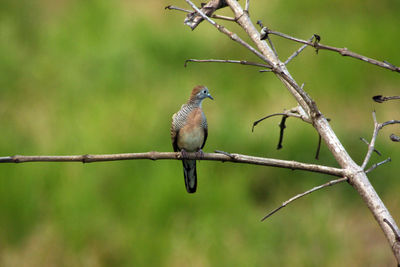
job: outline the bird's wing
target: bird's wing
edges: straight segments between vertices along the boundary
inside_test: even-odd
[[[176,125],[176,121],[175,119],[177,115],[176,112],[172,117],[172,122],[170,131],[172,144],[174,152],[178,152],[177,138],[178,138],[179,129],[177,129]]]
[[[202,150],[205,145],[208,135],[208,128],[207,127],[203,127],[204,133],[204,138],[203,143],[201,147]]]

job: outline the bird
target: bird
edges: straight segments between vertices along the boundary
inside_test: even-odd
[[[208,127],[206,117],[202,109],[202,101],[207,98],[214,100],[214,98],[210,95],[209,90],[206,86],[198,85],[193,88],[190,97],[187,102],[181,106],[181,109],[172,116],[171,133],[171,139],[174,152],[181,152],[184,175],[185,186],[188,193],[195,193],[197,188],[197,183],[196,160],[187,159],[187,152],[195,152],[203,155],[202,149],[204,146],[208,136]]]

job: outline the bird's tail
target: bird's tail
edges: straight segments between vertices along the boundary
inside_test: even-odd
[[[197,179],[196,164],[196,160],[182,160],[183,166],[185,183],[187,192],[190,193],[194,193],[196,192],[197,184]]]

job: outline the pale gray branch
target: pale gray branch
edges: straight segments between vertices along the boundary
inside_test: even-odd
[[[56,156],[25,156],[19,155],[4,157],[0,157],[0,163],[13,163],[36,162],[78,162],[87,163],[109,161],[132,160],[146,159],[155,160],[181,160],[181,153],[177,152],[161,152],[151,151],[153,152],[133,153],[111,154],[96,154]],[[241,163],[284,168],[294,170],[302,170],[342,177],[346,173],[341,169],[320,165],[304,163],[293,161],[275,159],[259,157],[233,153],[226,154],[218,153],[204,153],[204,155],[198,155],[198,153],[187,153],[189,159],[204,160],[228,162]]]
[[[243,40],[236,34],[230,31],[226,28],[223,26],[218,24],[211,19],[206,15],[199,9],[189,0],[185,0],[194,10],[200,14],[200,16],[206,20],[219,30],[219,31],[223,33],[233,40],[237,42],[243,46],[248,49],[264,61],[268,63],[269,63],[267,58],[261,53],[254,48]]]
[[[378,66],[384,68],[397,72],[400,72],[400,67],[398,67],[386,61],[381,61],[364,56],[351,51],[346,48],[339,48],[322,44],[318,42],[313,42],[304,40],[290,36],[286,34],[268,29],[266,29],[267,33],[268,34],[272,34],[297,42],[302,43],[306,45],[311,46],[318,50],[327,50],[336,52],[343,56],[347,56],[367,62]]]
[[[262,222],[274,214],[281,209],[285,207],[292,202],[298,199],[311,193],[324,188],[330,186],[349,180],[348,179],[347,177],[343,177],[335,180],[332,180],[322,185],[318,186],[315,187],[309,190],[295,196],[284,202],[277,208],[273,210],[261,219]]]
[[[307,46],[305,43],[303,46],[302,46],[290,56],[288,58],[284,63],[286,65],[294,58],[302,52]],[[307,41],[310,42],[314,39],[314,35]]]
[[[368,150],[365,158],[361,166],[362,169],[364,170],[370,159],[373,152],[374,151],[376,151],[375,146],[376,139],[380,130],[384,127],[390,125],[395,124],[399,124],[400,122],[400,120],[392,120],[381,123],[378,123],[376,117],[376,115],[375,110],[372,114],[374,123],[374,129],[372,137],[370,142],[368,146]],[[374,169],[381,164],[380,164],[369,170],[370,171]],[[379,152],[376,153],[380,154]]]
[[[174,6],[170,5],[169,5],[165,7],[165,9],[172,10],[176,10],[188,13],[193,13],[193,11],[189,10]],[[235,21],[235,18],[225,16],[214,14],[212,14],[211,17],[212,18],[224,20],[231,21]]]
[[[186,59],[184,66],[187,67],[187,63],[190,62],[204,63],[208,62],[219,63],[231,63],[238,64],[255,66],[267,68],[271,68],[269,65],[253,62],[248,61],[244,60],[229,60],[211,59],[188,59],[187,61]]]

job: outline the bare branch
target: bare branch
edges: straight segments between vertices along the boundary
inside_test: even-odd
[[[247,61],[245,60],[229,60],[211,59],[202,59],[204,60],[196,59],[188,59],[187,61],[186,59],[184,66],[187,67],[187,63],[190,62],[195,62],[202,63],[206,62],[225,63],[234,63],[238,64],[255,66],[267,68],[271,68],[270,66],[265,64]]]
[[[286,65],[294,58],[302,52],[307,46],[305,43],[303,46],[302,46],[290,56],[288,58],[284,63]],[[314,39],[314,35],[307,41],[310,42]]]
[[[365,144],[369,145],[369,143],[365,138],[361,137],[360,136],[360,140],[364,142]],[[383,156],[382,155],[378,150],[374,148],[373,151],[376,152],[379,156]]]
[[[378,163],[374,164],[368,169],[364,172],[366,173],[369,173],[370,172],[379,166],[384,164],[388,162],[391,162],[391,158],[390,157],[385,160]]]
[[[319,155],[321,146],[321,143],[322,139],[320,134],[318,134],[319,138],[318,139],[318,143],[316,152],[315,159],[317,160],[319,159]]]
[[[262,28],[261,31],[260,36],[260,40],[264,40],[267,39],[276,57],[278,58],[278,54],[277,51],[274,46],[272,41],[269,37],[268,33],[264,31],[264,28],[262,23],[259,19],[257,22],[257,24]]]
[[[264,120],[270,118],[270,117],[279,116],[293,117],[296,118],[303,120],[304,122],[311,123],[311,121],[308,117],[304,112],[301,112],[301,107],[298,106],[289,110],[285,110],[284,112],[280,113],[276,113],[268,115],[254,122],[253,121],[252,132],[254,132],[254,130],[255,126]]]
[[[383,123],[379,124],[379,130],[386,126],[394,124],[400,124],[400,120],[389,120],[391,121],[387,121]]]
[[[0,163],[14,163],[37,162],[78,162],[87,163],[108,161],[131,160],[147,159],[154,160],[181,160],[181,152],[161,152],[151,151],[153,152],[133,153],[112,154],[82,155],[56,156],[26,156],[18,155],[6,157],[0,157]],[[251,156],[233,153],[226,154],[216,153],[204,153],[204,155],[197,155],[200,153],[187,153],[187,159],[205,160],[240,163],[285,168],[293,170],[304,170],[314,172],[327,174],[340,177],[345,175],[344,170],[327,166],[304,163],[293,161],[275,159]]]
[[[249,12],[249,4],[250,0],[246,0],[245,10],[248,14]]]
[[[239,37],[234,33],[230,31],[226,28],[221,25],[218,24],[212,20],[199,9],[189,0],[185,0],[195,11],[199,13],[201,17],[202,17],[210,23],[215,27],[221,32],[223,33],[233,40],[237,42],[248,49],[264,61],[268,63],[269,63],[269,60],[261,53],[247,43]]]
[[[393,100],[400,99],[400,96],[389,96],[375,95],[377,96],[373,96],[372,98],[375,102],[382,103],[389,100]]]
[[[377,122],[376,117],[375,110],[372,114],[374,123],[374,127],[373,136],[372,135],[371,141],[368,146],[368,150],[365,158],[361,166],[362,169],[364,170],[369,161],[373,151],[375,150],[375,143],[379,130],[388,125],[396,124],[400,124],[400,120],[392,120],[384,122],[380,124]],[[366,143],[368,144],[369,143],[365,140]],[[376,153],[380,154],[379,152]]]
[[[197,8],[192,2],[191,5],[196,12],[192,12],[188,14],[184,21],[184,24],[188,25],[193,31],[204,19],[206,19],[203,15],[208,16],[206,17],[211,17],[214,12],[218,9],[222,8],[226,6],[226,4],[224,0],[211,0],[207,3],[202,5],[201,9]]]
[[[225,16],[214,14],[212,14],[211,17],[212,18],[224,20],[231,21],[235,21],[235,18]],[[174,6],[170,5],[166,6],[165,9],[171,10],[175,10],[182,11],[188,13],[193,13],[193,11],[189,10]]]
[[[374,128],[373,135],[371,139],[371,141],[368,146],[368,150],[365,158],[361,166],[361,169],[364,170],[369,161],[375,146],[375,142],[379,131],[379,125],[376,119],[376,117],[375,110],[372,114],[374,123]]]
[[[298,199],[311,193],[324,188],[330,186],[349,180],[348,179],[347,177],[343,177],[335,180],[332,180],[322,185],[318,186],[315,187],[309,190],[297,195],[282,203],[282,205],[272,211],[262,218],[261,221],[263,221],[265,220],[274,214],[281,209],[285,207],[292,202]]]
[[[356,53],[351,51],[346,48],[339,48],[331,46],[321,44],[318,42],[312,42],[293,37],[286,34],[275,31],[269,29],[265,29],[268,34],[273,34],[293,41],[305,44],[306,45],[311,46],[318,50],[327,50],[336,52],[342,55],[343,56],[348,56],[376,65],[383,68],[389,69],[396,72],[400,72],[400,67],[395,66],[391,64],[386,61],[379,61]]]

